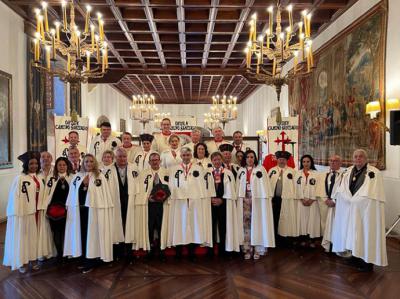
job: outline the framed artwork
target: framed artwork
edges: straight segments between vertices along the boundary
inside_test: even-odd
[[[4,72],[0,71],[0,168],[12,168],[12,104],[12,75]]]
[[[291,116],[299,115],[299,149],[300,155],[309,154],[313,156],[316,162],[321,165],[328,165],[329,156],[336,154],[341,155],[344,167],[352,164],[352,154],[354,150],[360,148],[367,151],[370,163],[380,169],[385,169],[385,128],[380,124],[385,122],[385,57],[387,14],[386,1],[382,1],[316,53],[314,60],[314,71],[308,75],[294,79],[289,85],[289,110]],[[382,113],[375,120],[365,113],[366,104],[371,101],[380,101]]]
[[[122,132],[126,132],[126,120],[124,119],[120,119],[120,130],[118,131]]]

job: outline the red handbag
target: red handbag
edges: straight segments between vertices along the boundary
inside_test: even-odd
[[[48,218],[52,220],[60,220],[64,218],[66,218],[66,214],[67,214],[65,206],[60,204],[51,204],[53,205],[49,205],[46,213]]]

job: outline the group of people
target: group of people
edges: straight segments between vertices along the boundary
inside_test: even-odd
[[[257,260],[273,247],[294,247],[315,248],[317,239],[326,250],[348,258],[362,271],[370,271],[374,265],[387,266],[384,226],[384,193],[380,171],[368,164],[366,151],[358,149],[354,153],[354,166],[342,171],[340,156],[333,155],[329,160],[330,168],[324,172],[317,172],[311,155],[301,157],[298,171],[291,167],[292,155],[285,151],[276,151],[273,161],[263,165],[259,162],[256,152],[243,142],[242,133],[237,130],[233,135],[233,143],[225,140],[222,128],[213,129],[213,140],[203,143],[198,129],[192,132],[190,143],[181,144],[181,138],[170,131],[171,121],[167,118],[161,122],[161,132],[153,135],[145,134],[140,135],[141,146],[133,145],[131,133],[126,132],[119,138],[112,137],[110,123],[101,124],[101,133],[94,138],[87,153],[79,144],[76,132],[71,132],[73,142],[53,164],[50,152],[28,152],[18,157],[23,163],[23,172],[15,178],[10,190],[8,204],[4,264],[23,273],[29,263],[33,269],[38,269],[45,258],[57,257],[60,263],[71,257],[80,259],[79,266],[83,273],[89,272],[100,263],[123,259],[132,260],[132,250],[144,250],[149,258],[156,256],[165,261],[165,248],[175,247],[176,258],[181,258],[185,246],[190,260],[196,260],[196,247],[206,247],[209,255],[227,256],[234,252],[241,252],[244,258]]]

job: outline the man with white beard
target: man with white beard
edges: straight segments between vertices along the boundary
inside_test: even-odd
[[[353,154],[354,166],[349,167],[344,174],[341,183],[332,198],[336,200],[336,210],[332,234],[332,252],[343,252],[347,250],[351,252],[353,264],[361,271],[373,271],[373,264],[380,266],[388,266],[387,258],[385,232],[385,216],[384,211],[385,197],[381,172],[376,168],[368,164],[367,159],[367,153],[361,149],[356,149]]]

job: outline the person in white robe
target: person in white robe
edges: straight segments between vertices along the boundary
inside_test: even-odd
[[[295,182],[296,172],[293,168],[288,167],[287,163],[291,155],[288,151],[279,151],[275,153],[278,165],[269,170],[268,175],[270,180],[271,188],[273,192],[272,205],[274,220],[275,238],[277,247],[286,247],[291,245],[291,238],[297,237],[297,215],[296,180]]]
[[[219,151],[221,152],[223,159],[223,167],[229,170],[233,173],[236,182],[238,172],[241,167],[241,166],[232,162],[233,156],[232,157],[232,152],[234,148],[233,145],[229,144],[223,144],[219,146]]]
[[[318,173],[316,170],[313,158],[309,155],[303,155],[300,160],[300,169],[297,173],[296,178],[296,197],[298,201],[297,204],[297,235],[299,236],[300,246],[308,246],[312,248],[316,248],[315,239],[321,237],[320,215],[317,194]]]
[[[161,160],[159,154],[155,152],[150,155],[150,168],[143,170],[140,174],[137,181],[137,191],[135,202],[135,231],[136,241],[134,245],[135,250],[141,249],[148,252],[146,258],[151,259],[158,253],[160,260],[164,261],[165,257],[164,250],[167,246],[169,213],[170,205],[168,180],[169,182],[169,173],[167,169],[160,167]]]
[[[342,163],[341,157],[338,155],[332,155],[329,159],[329,169],[320,173],[319,177],[319,181],[317,184],[317,195],[319,204],[321,219],[321,230],[323,237],[321,245],[327,253],[331,251],[331,238],[332,228],[335,212],[335,201],[332,196],[339,185],[341,181],[343,172],[340,168]]]
[[[69,187],[73,177],[73,172],[71,163],[64,157],[59,157],[55,163],[53,174],[47,181],[45,185],[45,191],[44,193],[43,202],[38,204],[38,210],[42,210],[49,222],[55,247],[57,252],[57,261],[62,263],[65,232],[66,218],[66,206],[65,206],[69,191]]]
[[[170,131],[171,125],[171,120],[168,118],[164,118],[161,122],[160,127],[161,125],[161,132],[157,133],[154,133],[154,140],[153,140],[151,149],[161,154],[163,152],[169,149],[169,139],[172,134],[171,129]]]
[[[388,266],[386,246],[385,227],[385,196],[382,175],[380,171],[368,163],[367,153],[361,149],[356,149],[353,154],[354,165],[348,168],[344,174],[340,184],[332,197],[336,200],[336,211],[332,231],[332,252],[339,252],[350,251],[353,258],[353,263],[361,271],[373,271],[373,265],[382,266]]]
[[[136,167],[139,174],[142,170],[150,168],[149,159],[149,158],[151,154],[157,152],[151,149],[154,136],[149,134],[142,134],[139,136],[141,143],[141,148],[137,150],[134,159],[134,163]]]
[[[240,151],[245,152],[252,149],[248,143],[243,142],[243,134],[241,131],[237,130],[232,134],[233,140],[232,144],[233,146],[232,155],[232,159],[233,163],[238,164],[238,162],[236,159],[236,152]]]
[[[161,153],[161,165],[162,167],[167,169],[172,168],[172,167],[177,165],[182,162],[181,155],[180,143],[180,139],[178,135],[171,135],[168,141],[169,143],[169,149],[166,150]]]
[[[39,178],[43,181],[44,185],[46,181],[47,183],[48,178],[50,178],[53,174],[54,167],[52,163],[53,163],[53,159],[52,154],[46,151],[44,151],[40,153],[40,167]]]
[[[98,263],[98,258],[105,262],[111,262],[113,259],[113,200],[105,176],[99,171],[97,159],[91,154],[86,154],[83,160],[81,172],[75,175],[70,186],[69,194],[66,202],[67,210],[67,217],[64,246],[64,256],[71,257],[81,257],[81,263],[80,267],[83,273],[89,273]]]
[[[191,135],[191,141],[188,143],[183,146],[185,147],[189,147],[187,148],[191,149],[192,153],[195,153],[194,148],[200,141],[201,143],[202,131],[196,128],[192,130]]]
[[[54,253],[55,249],[52,240],[51,232],[45,219],[42,214],[37,209],[37,205],[41,202],[44,195],[44,185],[42,181],[38,176],[40,168],[40,154],[37,152],[26,152],[17,158],[23,162],[23,172],[14,179],[10,189],[7,206],[7,223],[4,250],[4,256],[3,265],[10,266],[12,270],[20,269],[21,274],[26,272],[26,264],[31,263],[33,269],[38,270],[40,265],[34,261],[44,257],[51,257]]]
[[[227,144],[231,143],[225,140],[224,139],[224,132],[222,128],[220,127],[216,127],[212,129],[213,138],[214,136],[213,140],[207,141],[206,143],[209,154],[220,151],[219,150],[219,146],[223,144]]]
[[[209,170],[214,186],[215,197],[211,198],[212,227],[213,239],[213,244],[218,244],[218,256],[224,256],[233,251],[240,252],[239,236],[238,215],[235,179],[233,173],[229,170],[223,167],[222,158],[222,153],[216,152],[211,155],[212,166]],[[213,257],[214,254],[214,249],[210,247],[208,254]]]
[[[194,261],[196,244],[211,247],[212,243],[211,214],[211,197],[216,195],[207,190],[213,186],[210,179],[210,175],[206,175],[202,167],[191,163],[192,157],[192,153],[190,149],[186,148],[182,148],[181,154],[182,162],[169,170],[169,186],[171,193],[171,199],[170,214],[168,224],[168,246],[176,246],[176,254],[179,259],[182,254],[182,245],[188,245],[190,259]]]
[[[134,164],[129,163],[127,159],[127,152],[121,147],[115,151],[115,162],[106,170],[104,174],[107,180],[112,198],[114,208],[113,211],[113,234],[112,234],[114,246],[114,260],[126,259],[127,261],[132,262],[132,245],[135,241],[135,197],[138,172]]]
[[[137,145],[132,144],[133,139],[132,134],[128,132],[124,132],[121,136],[122,144],[117,148],[122,148],[126,151],[127,155],[128,162],[130,163],[134,163],[134,159],[138,151],[140,151],[140,147]]]
[[[95,157],[97,161],[101,161],[102,156],[104,151],[108,150],[112,150],[113,151],[118,147],[121,145],[121,141],[118,138],[111,135],[112,131],[111,128],[111,124],[108,122],[103,122],[100,126],[100,134],[94,137],[89,148],[89,153],[95,156]]]
[[[212,166],[211,161],[209,157],[209,155],[206,144],[202,143],[197,143],[194,148],[192,163],[196,165],[198,165],[204,168],[205,169]]]
[[[101,163],[99,163],[99,166],[103,172],[111,168],[113,164],[115,159],[115,155],[114,151],[110,150],[107,150],[103,152],[101,160]]]
[[[240,242],[245,259],[247,260],[253,257],[254,261],[260,259],[260,256],[264,255],[268,247],[275,247],[274,227],[273,218],[272,205],[271,201],[272,195],[267,173],[263,167],[258,165],[257,157],[255,152],[251,150],[245,152],[244,160],[247,162],[245,167],[240,168],[237,182],[239,233]]]

